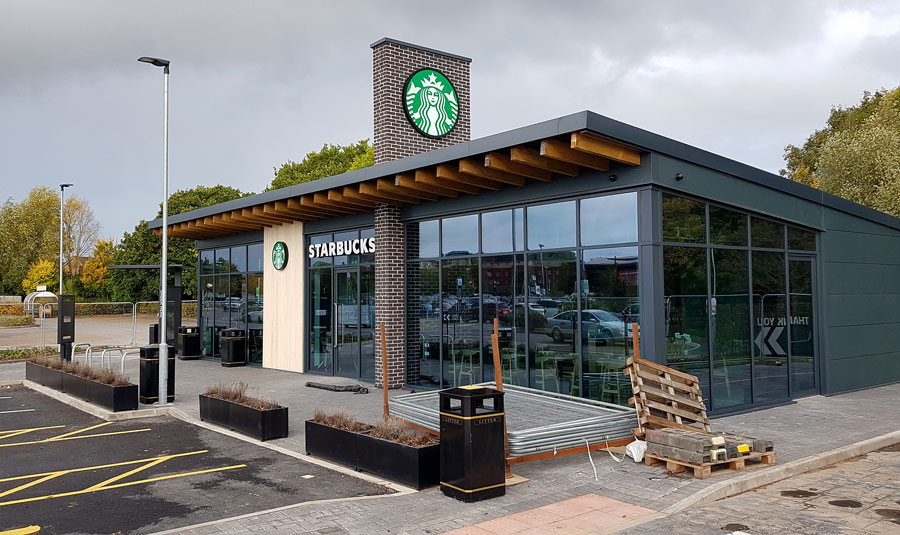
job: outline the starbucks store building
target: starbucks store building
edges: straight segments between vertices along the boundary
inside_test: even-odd
[[[495,377],[490,338],[497,320],[503,382],[626,405],[631,390],[622,368],[633,353],[632,323],[638,323],[641,356],[698,376],[709,408],[715,413],[758,407],[816,394],[832,394],[900,380],[900,220],[732,160],[585,110],[476,140],[470,139],[470,59],[387,38],[373,44],[374,166],[169,217],[169,236],[194,239],[199,255],[200,322],[205,357],[218,358],[223,332],[246,336],[247,361],[270,368],[368,381],[382,387],[382,324],[389,387],[440,388],[490,381]]]

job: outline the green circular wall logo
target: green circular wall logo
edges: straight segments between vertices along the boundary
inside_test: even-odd
[[[278,270],[282,270],[286,266],[288,259],[288,248],[284,242],[279,241],[274,244],[272,255],[273,266]]]
[[[448,79],[437,70],[428,68],[419,70],[411,75],[404,86],[405,109],[407,117],[413,126],[422,134],[429,137],[441,137],[447,135],[456,124],[459,113],[459,105],[454,87]]]

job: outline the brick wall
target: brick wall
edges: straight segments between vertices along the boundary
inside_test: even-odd
[[[382,40],[373,45],[374,151],[376,164],[406,157],[470,140],[470,105],[469,60],[411,46],[391,40]],[[450,80],[456,91],[459,103],[459,115],[455,128],[444,137],[437,139],[427,137],[418,132],[409,122],[405,114],[404,85],[410,75],[418,70],[429,67],[438,70]]]
[[[400,209],[394,206],[378,204],[374,210],[376,248],[375,257],[375,315],[377,339],[376,344],[375,382],[378,387],[382,386],[382,348],[380,336],[380,325],[385,324],[386,338],[389,388],[400,388],[405,384],[406,374],[405,337],[405,321],[406,315],[404,258],[405,260],[404,227],[400,220]]]

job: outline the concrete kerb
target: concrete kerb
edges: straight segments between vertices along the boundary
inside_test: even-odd
[[[375,497],[400,496],[417,492],[416,490],[386,479],[377,477],[364,472],[360,472],[270,443],[258,441],[221,427],[194,418],[178,408],[170,406],[131,411],[113,412],[28,380],[8,383],[12,385],[21,385],[107,421],[121,421],[162,416],[174,417],[187,423],[261,447],[356,478],[393,489],[394,493]],[[300,503],[285,507],[293,507],[311,503],[322,503],[320,500]],[[337,501],[346,500],[351,498],[339,498],[325,501]]]

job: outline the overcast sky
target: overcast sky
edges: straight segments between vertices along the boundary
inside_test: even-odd
[[[900,86],[900,4],[896,2],[757,1],[753,2],[496,2],[188,1],[76,1],[0,0],[0,200],[21,200],[35,185],[77,184],[71,191],[89,202],[102,226],[102,235],[118,238],[142,219],[152,219],[162,196],[162,69],[135,62],[142,55],[170,58],[170,192],[199,185],[225,184],[257,193],[271,182],[274,167],[331,143],[345,144],[372,136],[371,43],[385,36],[471,57],[472,134],[475,138],[587,109],[773,172],[781,169],[784,144],[799,144],[825,121],[831,105],[854,105],[865,90]]]

